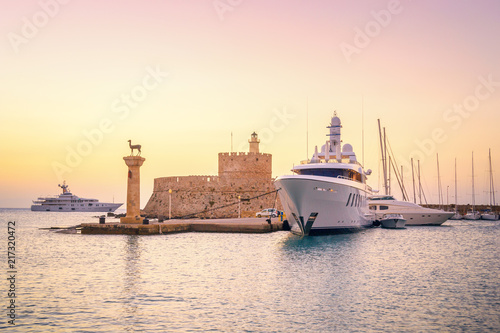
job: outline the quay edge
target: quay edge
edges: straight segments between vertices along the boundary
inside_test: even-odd
[[[266,220],[251,218],[245,219],[228,219],[206,220],[171,221],[162,223],[140,224],[104,223],[81,223],[81,234],[114,234],[137,235],[149,235],[168,234],[186,232],[200,232],[223,233],[268,233],[283,230],[283,222],[279,221],[272,221],[269,224]]]

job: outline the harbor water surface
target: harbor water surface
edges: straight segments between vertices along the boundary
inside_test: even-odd
[[[400,230],[375,228],[352,234],[300,238],[284,231],[265,234],[237,234],[187,233],[147,236],[65,234],[39,228],[75,225],[84,222],[96,222],[95,213],[55,213],[13,209],[0,209],[3,284],[0,327],[16,332],[338,332],[500,332],[500,221],[448,221],[440,227],[410,227]],[[7,260],[8,221],[15,221],[16,289],[16,311],[15,326],[9,324],[7,292],[9,288]]]

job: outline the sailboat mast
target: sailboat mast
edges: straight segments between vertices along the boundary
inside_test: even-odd
[[[384,152],[384,148],[383,144],[381,127],[380,123],[380,119],[378,119],[379,135],[382,161],[382,166],[384,177],[384,187],[385,195],[388,195],[387,190],[387,172],[385,156]]]
[[[419,204],[422,204],[422,189],[420,175],[420,160],[417,160],[418,164],[418,175],[419,193]]]
[[[472,211],[475,212],[475,196],[474,179],[474,168],[473,155],[473,151],[472,153]]]
[[[416,199],[415,184],[414,167],[413,158],[411,158],[412,174],[413,191],[413,195],[414,203],[416,203]]]
[[[389,156],[389,160],[388,175],[388,187],[387,194],[390,195],[391,195],[391,165],[392,163],[391,156]],[[384,130],[384,138],[385,136],[385,128]]]
[[[387,179],[385,184],[386,188],[386,194],[390,194],[391,183],[390,182],[390,158],[388,162],[387,159],[387,140],[385,128],[384,126],[383,131],[384,147],[384,151],[383,156],[384,154],[385,175],[388,177],[385,179]],[[387,174],[389,171],[389,175],[387,176]]]
[[[457,170],[456,157],[455,160],[455,212],[456,214],[458,210],[457,205],[458,205],[457,202]]]
[[[407,200],[410,198],[406,198],[405,187],[404,189],[403,178],[403,167],[401,164],[401,190],[403,198],[403,200]]]
[[[491,147],[489,150],[489,159],[490,177],[490,208],[493,212],[493,206],[496,204],[495,199],[494,183],[492,170],[491,153]]]
[[[438,193],[439,199],[438,197],[439,204],[439,208],[442,209],[442,205],[444,200],[443,201],[442,195],[443,197],[441,182],[440,178],[439,161],[438,154],[436,154],[437,158],[437,163],[438,181]]]

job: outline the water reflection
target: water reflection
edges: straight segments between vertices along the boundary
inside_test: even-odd
[[[123,274],[121,274],[121,278],[123,278],[122,291],[120,300],[122,305],[122,318],[127,324],[125,330],[134,331],[134,318],[136,318],[138,314],[138,305],[137,298],[140,293],[141,275],[141,270],[140,261],[141,255],[140,240],[140,236],[132,235],[130,236],[125,236],[126,238],[123,244],[123,251],[124,255],[123,260]]]

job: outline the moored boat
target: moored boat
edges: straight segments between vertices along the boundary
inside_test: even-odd
[[[383,218],[379,220],[380,224],[382,228],[395,229],[402,229],[405,227],[406,221],[401,214],[384,214]]]
[[[367,197],[371,194],[371,189],[366,183],[366,178],[372,170],[365,171],[357,161],[351,145],[346,143],[341,148],[341,122],[335,112],[328,127],[330,131],[329,138],[322,147],[321,152],[316,148],[312,159],[303,161],[292,169],[293,175],[279,176],[274,183],[278,192],[292,232],[301,235],[312,235],[351,232],[357,231],[372,226],[374,215],[368,210]]]
[[[33,200],[33,204],[31,207],[31,211],[40,211],[63,212],[113,212],[123,204],[121,203],[101,203],[98,199],[81,198],[71,193],[65,182],[63,182],[63,185],[57,185],[63,189],[63,193],[56,196],[40,197],[36,200]]]
[[[461,220],[463,217],[460,213],[456,212],[455,211],[454,215],[449,218],[451,220]]]
[[[499,220],[499,214],[489,211],[488,211],[481,214],[481,219],[486,220],[492,220],[494,221]]]
[[[401,214],[406,221],[406,226],[427,225],[441,225],[454,215],[454,212],[448,212],[436,209],[426,208],[411,202],[396,200],[392,195],[375,195],[369,197],[369,206],[371,211],[375,213],[376,217],[380,218],[385,214]]]
[[[472,210],[471,211],[467,211],[467,212],[463,217],[463,219],[468,220],[477,220],[481,219],[481,215],[478,211]]]

